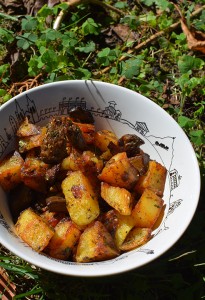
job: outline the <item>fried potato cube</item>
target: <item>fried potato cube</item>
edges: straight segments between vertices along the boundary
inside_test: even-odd
[[[57,224],[55,228],[55,232],[48,245],[46,251],[47,254],[54,258],[65,260],[67,260],[71,254],[72,250],[75,246],[81,234],[81,232],[77,225],[67,218],[64,218]]]
[[[98,221],[95,221],[87,227],[81,235],[78,244],[75,258],[77,262],[82,263],[107,260],[115,257],[119,255],[119,253],[115,246],[114,242],[110,234],[102,223]]]
[[[61,186],[66,200],[66,205],[71,218],[73,222],[80,226],[87,225],[97,218],[100,212],[98,201],[96,194],[88,178],[80,171],[74,171],[69,174],[63,181]]]
[[[154,227],[153,225],[152,230],[154,230],[158,228],[160,226],[165,215],[166,204],[164,204],[156,221],[154,224]]]
[[[37,128],[37,126],[32,123],[30,123],[27,117],[26,117],[19,127],[16,134],[19,137],[26,137],[35,135],[40,133],[39,128]]]
[[[116,186],[130,190],[136,183],[138,179],[138,172],[129,161],[126,152],[122,152],[115,155],[108,161],[102,171],[98,176],[99,179],[113,186]]]
[[[88,151],[83,151],[83,153],[80,153],[76,151],[72,151],[69,156],[64,159],[63,160],[61,164],[61,169],[64,170],[68,170],[75,171],[80,170],[84,172],[87,172],[88,169],[90,172],[99,174],[101,171],[103,167],[103,160],[95,155],[95,153],[87,150]]]
[[[145,175],[140,176],[135,188],[138,193],[141,194],[142,194],[145,189],[148,188],[154,191],[157,195],[162,196],[163,196],[166,178],[167,171],[166,168],[159,163],[155,161],[150,161],[149,163],[148,170]]]
[[[100,157],[103,161],[107,161],[110,160],[113,155],[109,149],[107,151],[103,152],[100,156]]]
[[[102,131],[97,131],[94,136],[94,142],[95,146],[99,148],[102,152],[106,152],[108,149],[109,151],[108,146],[110,142],[114,143],[116,146],[118,142],[118,139],[116,135],[111,131],[107,130],[100,130]]]
[[[129,251],[134,249],[148,242],[151,236],[151,234],[152,230],[149,228],[133,228],[129,233],[126,238],[122,245],[118,248],[123,251]]]
[[[45,221],[48,224],[52,227],[55,228],[58,223],[64,218],[65,218],[66,214],[65,213],[61,213],[47,210],[40,214],[40,215]]]
[[[120,215],[119,213],[117,214],[118,220],[118,226],[116,230],[114,240],[116,245],[119,250],[121,245],[122,245],[126,238],[129,233],[135,225],[134,219],[130,216]]]
[[[149,189],[145,189],[143,193],[137,203],[133,209],[131,214],[135,221],[135,225],[136,227],[145,228],[152,228],[157,220],[163,207],[163,205],[164,201],[151,190]]]
[[[103,182],[101,182],[101,197],[112,207],[117,210],[120,214],[125,215],[130,215],[132,210],[132,206],[133,200],[132,202],[132,197],[131,193],[127,190],[123,188],[117,187],[112,186],[107,183]]]
[[[37,157],[27,156],[23,165],[21,169],[21,176],[22,180],[26,186],[30,187],[30,188],[39,192],[45,193],[47,189],[46,174],[47,171],[49,167],[49,165],[45,163]]]
[[[50,226],[37,214],[30,208],[28,208],[21,213],[15,225],[16,232],[19,237],[33,249],[38,252],[40,252],[44,250],[44,249],[48,244],[50,240],[54,234],[54,229]]]
[[[3,160],[0,164],[0,184],[5,191],[9,191],[10,190],[17,186],[21,181],[21,169],[24,163],[24,161],[20,154],[16,151],[13,154],[9,155],[3,159]]]
[[[28,151],[34,148],[40,147],[45,136],[46,132],[46,127],[42,127],[38,133],[34,135],[28,136],[24,136],[19,139],[18,145],[18,149],[20,153],[23,153]]]
[[[134,219],[130,216],[126,215],[122,215],[117,211],[113,209],[112,209],[103,214],[101,218],[101,221],[105,226],[113,238],[118,250],[126,238],[131,229],[135,226]]]
[[[104,164],[102,159],[98,157],[97,157],[95,153],[91,151],[83,151],[82,155],[82,159],[85,171],[85,173],[87,169],[90,172],[99,174],[103,168]]]
[[[81,160],[82,153],[81,153],[75,149],[72,149],[72,150],[68,156],[62,160],[61,165],[61,169],[64,170],[73,171],[82,170],[83,166],[82,159]]]

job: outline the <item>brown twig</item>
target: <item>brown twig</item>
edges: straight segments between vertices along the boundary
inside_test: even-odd
[[[94,4],[100,6],[104,8],[112,11],[120,15],[124,15],[124,12],[123,12],[115,7],[108,4],[102,1],[98,0],[69,0],[64,3],[68,4],[68,8],[65,10],[61,10],[54,23],[53,28],[53,29],[58,30],[62,21],[68,12],[68,10],[70,7],[74,7],[80,4]]]
[[[163,35],[168,32],[170,32],[177,28],[181,23],[181,20],[180,20],[170,25],[170,27],[163,29],[165,30],[160,31],[153,35],[145,41],[135,46],[134,48],[135,52],[137,50],[139,50],[145,46],[146,46],[150,43],[155,40],[159,37]],[[199,8],[192,13],[190,17],[193,17],[197,15],[205,9],[205,5],[203,5],[203,6]]]
[[[174,23],[170,26],[169,27],[154,34],[144,41],[135,46],[134,48],[127,51],[127,54],[131,54],[135,52],[140,50],[145,47],[149,44],[154,41],[161,36],[176,29],[181,23],[181,20],[178,21]],[[191,17],[197,16],[200,13],[205,9],[205,5],[203,5],[203,6],[194,11],[191,15]],[[104,74],[110,70],[112,66],[108,66],[96,74],[96,75],[100,75]],[[123,61],[127,59],[127,56],[124,55],[120,57],[119,61]],[[121,83],[121,78],[120,81]]]
[[[15,96],[17,94],[22,93],[22,92],[30,89],[34,87],[39,86],[39,78],[43,75],[40,73],[34,78],[30,78],[26,80],[21,82],[17,82],[13,83],[9,91],[7,92],[11,95]]]

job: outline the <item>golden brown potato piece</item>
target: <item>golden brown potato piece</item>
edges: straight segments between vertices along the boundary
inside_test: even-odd
[[[75,149],[72,149],[71,153],[67,157],[62,160],[61,165],[61,169],[64,170],[73,171],[82,170],[83,166],[81,157],[82,155],[83,154]]]
[[[77,226],[69,219],[68,218],[64,218],[59,222],[55,228],[55,232],[48,245],[46,251],[47,254],[54,258],[65,260],[67,260],[71,254],[72,250],[75,246],[81,234],[81,232]]]
[[[154,230],[158,228],[161,224],[165,214],[166,204],[164,204],[156,221],[153,227],[152,226],[152,230]]]
[[[35,135],[21,137],[19,140],[18,145],[18,149],[20,153],[23,153],[28,151],[34,148],[40,147],[45,136],[46,132],[46,127],[42,127],[39,131],[39,133]]]
[[[21,169],[21,176],[22,180],[26,186],[30,187],[30,188],[39,192],[45,193],[47,190],[46,173],[49,167],[49,165],[45,163],[37,157],[27,156],[23,165]]]
[[[149,238],[150,240],[152,230],[149,228],[133,228],[129,233],[126,238],[122,245],[118,248],[123,251],[129,251],[134,249],[148,242]]]
[[[108,130],[100,130],[102,131],[97,131],[94,136],[94,142],[95,146],[99,148],[102,152],[107,152],[105,151],[109,150],[108,146],[110,142],[114,143],[116,146],[118,142],[118,139],[116,135],[112,132]]]
[[[163,196],[166,177],[167,172],[166,168],[159,163],[155,161],[150,161],[149,164],[148,170],[145,175],[140,176],[140,177],[136,185],[136,191],[140,194],[142,194],[145,189],[148,188],[154,191],[157,195],[162,196]]]
[[[139,200],[132,211],[132,217],[134,218],[136,227],[145,228],[152,228],[157,220],[159,216],[163,206],[164,201],[151,190],[149,189],[145,189]]]
[[[88,151],[83,151],[83,153],[80,153],[76,151],[72,151],[70,155],[64,159],[63,160],[61,164],[61,169],[64,170],[70,170],[75,171],[80,170],[83,172],[87,172],[87,171],[99,174],[101,171],[103,167],[103,160],[96,156],[96,154],[94,152],[90,151],[86,150]]]
[[[67,208],[71,218],[73,222],[80,226],[87,225],[97,218],[100,212],[98,201],[96,194],[88,178],[80,171],[74,171],[69,174],[62,182],[62,190],[65,196]]]
[[[108,161],[102,171],[98,176],[99,179],[113,186],[116,186],[130,190],[136,183],[138,179],[138,172],[132,165],[129,161],[128,156],[127,158],[126,152],[122,152],[115,155]]]
[[[47,245],[54,234],[54,229],[48,225],[45,221],[30,208],[28,208],[21,213],[15,225],[16,231],[18,236],[33,249],[38,252],[42,252]]]
[[[29,122],[28,118],[26,117],[24,121],[22,122],[17,131],[16,135],[19,137],[26,137],[36,135],[40,133],[39,128],[35,125],[34,124]]]
[[[52,227],[55,228],[58,223],[64,218],[68,215],[64,213],[55,212],[47,210],[40,214],[40,215],[45,221],[48,224]]]
[[[75,258],[77,262],[82,263],[97,261],[107,260],[115,257],[119,255],[118,251],[115,246],[114,242],[110,234],[102,223],[98,221],[93,222],[95,223],[90,224],[84,231],[81,235],[78,244]]]
[[[117,213],[118,221],[118,226],[116,231],[115,234],[114,240],[116,245],[119,250],[120,248],[120,247],[125,240],[130,231],[134,227],[135,223],[132,217],[133,216],[124,216]]]
[[[85,173],[87,169],[90,173],[99,174],[102,170],[104,166],[103,160],[101,158],[97,157],[95,153],[91,151],[84,151],[82,154],[82,160],[84,167]]]
[[[104,182],[101,182],[101,197],[112,207],[117,210],[120,214],[125,215],[130,215],[132,210],[132,203],[133,205],[132,197],[131,193],[127,190],[123,188],[117,187],[112,186]]]
[[[122,215],[117,211],[113,209],[114,210],[110,210],[103,215],[102,214],[101,221],[105,226],[110,233],[113,238],[118,249],[122,244],[130,231],[134,226],[135,225],[134,220],[131,216],[123,215]]]
[[[15,151],[14,153],[9,155],[5,158],[3,160],[0,164],[0,184],[5,191],[8,191],[12,189],[18,185],[21,181],[21,169],[24,163],[24,161],[19,152]]]

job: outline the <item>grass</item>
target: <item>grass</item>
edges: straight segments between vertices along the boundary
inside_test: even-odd
[[[149,0],[141,1],[102,1],[106,5],[102,7],[92,1],[68,8],[65,3],[51,8],[44,6],[36,16],[29,16],[9,15],[1,7],[0,22],[0,79],[0,100],[2,104],[18,93],[30,87],[49,82],[66,79],[95,79],[118,84],[139,92],[153,100],[170,114],[179,124],[187,134],[194,148],[200,167],[202,182],[202,189],[198,207],[192,222],[185,233],[173,247],[158,259],[148,265],[126,273],[106,278],[81,278],[60,276],[34,267],[0,247],[0,266],[6,269],[10,278],[16,285],[16,299],[132,299],[205,299],[205,225],[204,221],[205,215],[204,191],[205,175],[204,133],[205,113],[205,73],[204,53],[200,51],[195,51],[188,48],[187,38],[180,25],[180,14],[172,2],[164,0],[159,1]],[[205,32],[205,10],[195,15],[195,11],[203,5],[205,1],[179,1],[178,6],[188,25],[196,31]],[[53,30],[53,25],[61,9],[68,13],[61,23],[58,30]],[[16,53],[12,60],[11,53]],[[51,23],[47,23],[50,17]]]

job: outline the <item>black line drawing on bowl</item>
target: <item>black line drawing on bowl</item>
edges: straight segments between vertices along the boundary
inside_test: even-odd
[[[147,249],[143,248],[139,248],[138,250],[137,248],[138,252],[142,252],[146,254],[154,254],[154,250]]]
[[[10,227],[5,220],[2,214],[1,213],[0,211],[0,225],[1,225],[6,229],[12,234],[13,234],[13,232]]]
[[[174,169],[169,172],[170,180],[171,190],[173,190],[179,186],[180,182],[180,181],[182,177],[183,176],[179,175],[178,171],[175,169]]]
[[[156,145],[166,150],[169,150],[169,147],[162,143],[160,143],[157,141],[155,141],[155,145]]]
[[[95,94],[95,93],[99,96],[102,101],[106,104],[106,101],[100,92],[93,80],[90,81],[95,90],[95,92],[94,94],[92,91],[93,90],[89,87],[89,83],[86,79],[85,82],[86,87],[89,91],[89,92],[91,95],[96,104],[98,105],[98,101],[96,101]]]
[[[10,139],[9,141],[7,136],[6,135],[6,140],[4,137],[0,136],[0,156],[2,156],[2,155],[6,149],[9,144],[9,143]]]
[[[174,212],[174,210],[180,206],[183,200],[181,199],[177,199],[179,200],[176,200],[170,203],[169,209],[167,215],[167,217]]]

